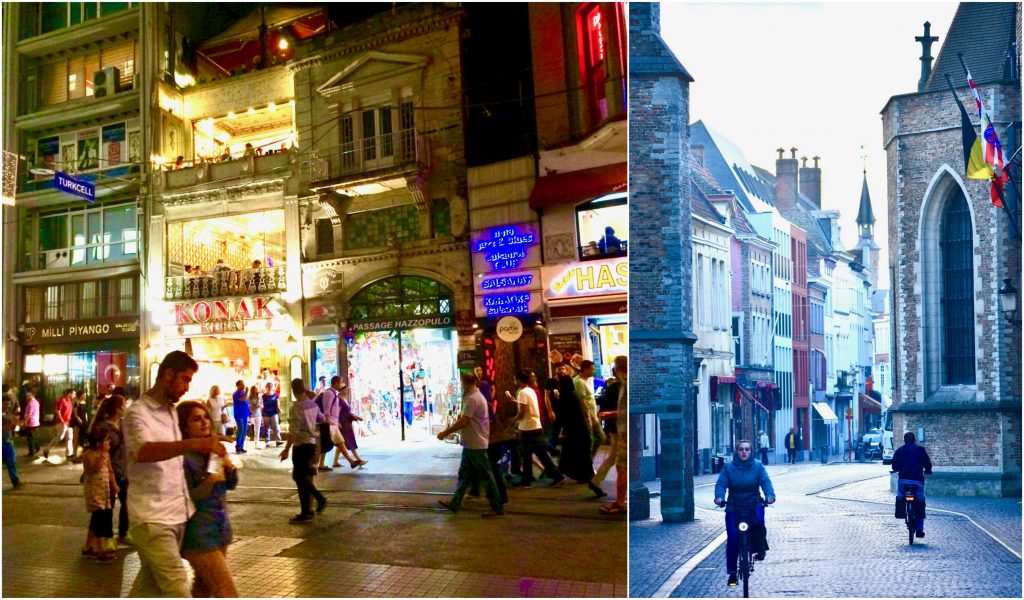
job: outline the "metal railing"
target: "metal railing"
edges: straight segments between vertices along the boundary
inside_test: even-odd
[[[266,268],[216,271],[198,276],[173,276],[165,277],[165,300],[193,299],[282,292],[286,292],[286,270],[284,266]]]
[[[414,129],[406,129],[386,134],[356,140],[325,149],[318,149],[313,152],[311,178],[314,183],[354,174],[384,169],[406,167],[417,163],[424,167],[429,167],[429,155],[426,138],[417,134]]]

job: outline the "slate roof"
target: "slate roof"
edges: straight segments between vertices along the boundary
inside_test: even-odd
[[[875,223],[875,218],[873,214],[869,192],[865,172],[863,182],[858,216],[856,222],[860,225],[871,225]]]
[[[947,89],[944,73],[948,73],[956,87],[967,87],[967,81],[957,56],[958,52],[962,53],[973,78],[978,85],[1003,81],[1003,68],[1009,41],[1016,38],[1016,12],[1020,7],[1020,3],[1010,2],[974,3],[960,3],[945,40],[939,40],[941,48],[925,87],[924,91],[929,92]]]
[[[773,187],[758,179],[755,168],[749,164],[741,150],[719,134],[708,127],[700,120],[690,125],[691,145],[699,145],[704,147],[704,165],[714,176],[722,189],[732,191],[743,209],[750,212],[764,212],[770,210],[773,200]]]
[[[722,225],[726,224],[726,218],[717,211],[708,198],[708,194],[721,194],[722,192],[712,174],[691,156],[690,160],[691,170],[691,214]]]

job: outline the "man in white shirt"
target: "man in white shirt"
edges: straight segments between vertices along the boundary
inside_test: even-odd
[[[538,399],[535,391],[528,385],[533,372],[525,369],[517,372],[516,377],[518,386],[516,401],[519,406],[517,415],[520,438],[523,448],[523,473],[519,487],[531,487],[534,480],[532,456],[536,454],[545,470],[549,472],[555,479],[551,486],[556,487],[562,485],[566,478],[560,472],[548,453],[540,416]]]
[[[593,361],[583,360],[578,374],[573,380],[575,391],[580,400],[585,418],[590,428],[592,440],[591,455],[594,456],[601,443],[606,439],[600,424],[595,396],[593,390],[593,377],[595,373],[595,367]]]
[[[481,514],[485,518],[504,517],[504,511],[487,455],[489,428],[490,423],[486,400],[478,388],[478,378],[474,372],[461,372],[460,377],[464,394],[461,414],[452,425],[437,435],[438,440],[442,440],[456,431],[460,431],[460,439],[463,449],[460,467],[458,473],[458,484],[451,501],[440,500],[439,504],[455,514],[460,510],[462,501],[472,482],[476,480],[481,481],[492,511]]]
[[[221,440],[230,442],[230,438],[214,435],[204,438],[183,439],[174,406],[186,391],[199,365],[183,351],[172,351],[161,362],[154,385],[129,407],[124,419],[123,428],[128,456],[128,478],[132,485],[128,488],[127,503],[131,525],[129,536],[139,554],[141,569],[132,587],[131,596],[191,597],[189,578],[179,555],[187,521],[195,510],[185,478],[183,455],[189,452],[227,454]]]

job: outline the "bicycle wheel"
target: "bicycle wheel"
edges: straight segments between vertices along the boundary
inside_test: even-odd
[[[915,533],[914,518],[912,504],[908,502],[906,512],[906,522],[908,533],[909,541],[909,545],[914,545]]]
[[[746,533],[742,533],[741,536],[739,575],[742,581],[743,595],[744,599],[749,597],[749,580],[751,560],[751,556],[749,550],[749,541]]]

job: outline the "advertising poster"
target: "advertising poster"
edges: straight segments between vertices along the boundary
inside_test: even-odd
[[[112,167],[122,164],[124,160],[126,137],[126,128],[124,123],[115,124],[103,127],[102,132],[103,153],[106,161],[105,167]]]
[[[52,137],[39,140],[37,146],[37,158],[42,166],[53,169],[56,161],[59,150],[59,137]]]
[[[549,336],[549,360],[553,368],[556,364],[563,363],[573,366],[574,371],[578,371],[583,360],[584,360],[581,335],[577,333],[571,334],[554,334]]]
[[[91,170],[99,167],[99,137],[87,137],[78,140],[78,167],[79,171]]]

